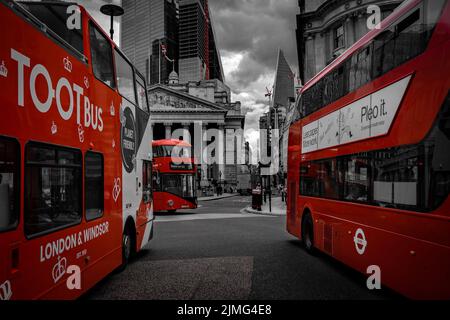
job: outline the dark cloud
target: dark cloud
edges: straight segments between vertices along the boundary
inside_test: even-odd
[[[296,15],[299,10],[297,0],[209,0],[210,9],[219,48],[223,56],[228,57],[239,54],[243,56],[237,68],[228,74],[226,81],[237,98],[246,97],[242,104],[246,117],[246,128],[258,128],[259,118],[268,108],[268,101],[264,100],[265,86],[272,86],[275,73],[277,54],[279,48],[283,50],[293,72],[297,72],[298,68],[295,31],[296,27]]]
[[[275,68],[277,53],[277,49],[280,48],[285,52],[286,57],[293,67],[297,65],[296,40],[295,36],[296,20],[296,14],[298,10],[298,2],[294,0],[210,0],[209,2],[218,43],[221,50],[236,52],[248,52],[253,60],[264,68],[263,72]]]

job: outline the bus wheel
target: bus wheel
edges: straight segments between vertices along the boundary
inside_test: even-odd
[[[305,212],[302,221],[302,233],[301,231],[302,240],[304,244],[305,248],[308,253],[313,254],[314,252],[314,233],[313,222],[311,216],[309,212]]]
[[[122,263],[120,267],[119,266],[119,271],[121,271],[125,270],[127,266],[131,256],[132,248],[132,242],[131,231],[129,227],[127,226],[124,231],[122,239]]]

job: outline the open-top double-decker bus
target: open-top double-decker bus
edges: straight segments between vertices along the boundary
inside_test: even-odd
[[[81,5],[61,2],[18,2],[2,0],[0,4],[0,89],[0,299],[71,299],[79,296],[116,268],[125,266],[131,254],[140,250],[149,242],[153,233],[153,220],[151,182],[152,156],[149,111],[145,80]]]

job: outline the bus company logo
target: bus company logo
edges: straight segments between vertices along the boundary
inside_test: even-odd
[[[11,59],[17,62],[17,107],[25,107],[25,94],[29,95],[34,106],[37,111],[44,114],[48,113],[52,107],[56,105],[57,111],[63,120],[69,121],[75,116],[77,125],[82,125],[86,128],[89,128],[103,132],[104,125],[102,117],[103,111],[101,107],[91,102],[89,97],[84,94],[84,88],[73,81],[72,76],[64,77],[59,77],[55,83],[55,76],[50,73],[46,66],[39,64],[32,65],[31,58],[11,48]],[[67,56],[63,61],[64,68],[71,72],[72,68],[72,63]]]
[[[50,129],[53,136],[54,135],[57,133],[58,129],[56,124],[53,120],[52,122],[52,125]]]
[[[360,256],[361,255],[364,254],[365,251],[367,246],[367,241],[364,233],[362,229],[360,228],[358,228],[353,239],[353,242],[354,240],[356,250]]]
[[[70,61],[69,57],[65,57],[63,60],[63,65],[65,70],[71,73],[73,68],[72,62]]]
[[[126,171],[130,173],[134,170],[136,163],[136,157],[135,159],[136,151],[136,129],[134,117],[132,112],[130,108],[126,107],[123,111],[123,115],[120,116],[125,119],[122,125],[121,135],[122,155],[123,164]]]
[[[0,65],[0,76],[5,77],[5,79],[8,75],[8,70],[5,65],[5,61],[4,63],[3,59]]]
[[[6,300],[10,300],[10,299],[12,296],[12,291],[11,284],[9,280],[7,280],[2,284],[0,286],[0,300],[4,301]]]
[[[84,129],[80,124],[78,127],[78,134],[80,143],[83,143],[84,141]]]
[[[121,185],[121,179],[118,177],[114,179],[114,183],[112,193],[114,201],[117,202],[118,198],[120,194],[121,190],[120,183]]]
[[[67,259],[65,257],[61,258],[62,257],[58,256],[58,260],[54,266],[52,270],[52,277],[54,281],[54,283],[56,283],[63,277],[66,272],[67,263]]]

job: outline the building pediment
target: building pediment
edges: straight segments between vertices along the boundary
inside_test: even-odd
[[[225,114],[228,110],[215,104],[203,99],[195,97],[183,92],[175,90],[165,86],[160,85],[156,85],[149,88],[148,92],[150,108],[150,112],[182,113],[186,112],[193,113],[220,113]]]

